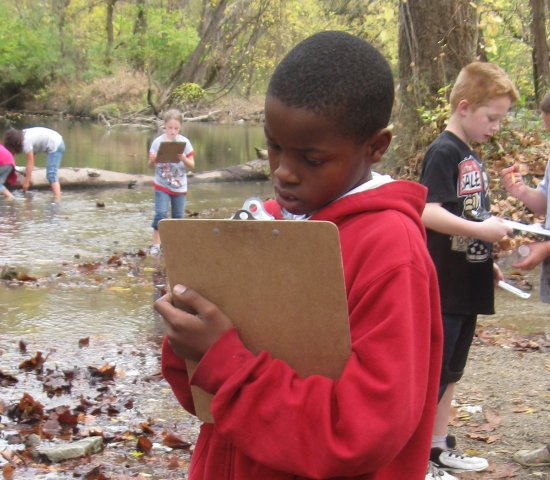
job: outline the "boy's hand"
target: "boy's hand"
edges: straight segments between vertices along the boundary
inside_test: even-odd
[[[529,247],[530,252],[528,256],[527,256],[519,262],[512,264],[512,267],[524,270],[530,270],[534,268],[538,265],[548,257],[550,256],[550,241],[543,242],[531,243],[530,242]]]
[[[507,192],[508,192],[515,197],[519,198],[526,187],[523,181],[522,175],[519,172],[517,165],[511,165],[513,166],[503,169],[500,173],[502,183]]]
[[[215,305],[193,290],[176,284],[172,294],[168,294],[157,300],[154,305],[156,311],[162,315],[165,321],[166,333],[169,343],[173,350],[179,357],[199,362],[203,355],[225,332],[233,327],[231,320]],[[185,310],[193,311],[197,313],[189,313]],[[173,305],[181,305],[181,309]]]
[[[503,237],[512,233],[513,229],[505,224],[502,219],[495,217],[491,217],[477,224],[481,227],[480,233],[476,235],[478,239],[490,242],[496,242],[502,239]]]

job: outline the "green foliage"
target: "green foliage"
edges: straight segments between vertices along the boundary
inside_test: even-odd
[[[46,83],[55,73],[56,66],[59,65],[60,59],[56,45],[58,45],[58,38],[38,12],[29,11],[18,17],[15,16],[15,11],[3,7],[0,11],[0,94],[5,97],[13,92],[19,92],[23,89],[36,90]]]
[[[172,96],[173,100],[177,103],[184,104],[192,104],[197,102],[202,99],[206,96],[206,91],[201,87],[195,83],[183,83],[174,89]]]
[[[531,19],[531,8],[528,0],[487,0],[479,2],[480,28],[483,33],[483,40],[481,47],[488,60],[499,64],[509,75],[519,90],[521,95],[520,104],[525,104],[529,98],[534,98],[534,87],[532,79],[532,58],[529,27]]]
[[[123,14],[117,16],[117,28],[119,36],[125,39],[123,47],[120,51],[119,58],[132,65],[138,58],[149,71],[153,72],[156,79],[161,82],[166,81],[173,73],[175,68],[185,61],[185,60],[197,45],[199,38],[194,25],[190,24],[190,19],[180,10],[168,11],[162,8],[148,8],[147,13],[147,28],[143,34],[134,34],[135,11],[131,8]]]
[[[118,0],[114,5],[112,46],[107,45],[107,0],[76,0],[64,1],[4,0],[0,14],[0,93],[5,99],[11,92],[36,93],[52,80],[63,80],[69,84],[77,81],[90,82],[121,70],[135,69],[147,72],[152,83],[160,89],[171,83],[201,42],[203,34],[219,1],[212,0],[206,7],[203,1],[171,2],[164,0],[148,0],[144,2]],[[206,45],[194,77],[176,80],[208,85],[208,91],[234,91],[245,94],[262,93],[273,69],[283,55],[299,41],[319,30],[344,30],[369,40],[386,55],[397,77],[398,55],[398,0],[229,0],[216,34]],[[534,95],[529,27],[531,11],[529,0],[482,0],[472,3],[477,8],[482,39],[481,50],[488,60],[496,62],[506,70],[518,87],[522,97],[521,104],[528,105]],[[435,108],[421,107],[420,113],[427,127],[434,129],[440,126],[445,113],[444,104]]]
[[[434,107],[425,106],[421,106],[417,109],[421,121],[421,125],[419,133],[420,144],[425,145],[429,145],[439,134],[445,127],[450,115],[450,104],[448,101],[448,95],[452,86],[450,85],[441,88],[438,92],[438,96]]]

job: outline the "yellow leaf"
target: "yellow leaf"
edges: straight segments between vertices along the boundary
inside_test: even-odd
[[[131,289],[126,287],[113,286],[108,289],[110,291],[118,293],[127,293],[131,292]]]

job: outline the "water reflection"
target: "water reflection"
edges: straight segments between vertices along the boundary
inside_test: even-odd
[[[93,121],[64,120],[47,117],[26,117],[10,123],[0,120],[0,135],[9,127],[22,128],[39,125],[55,129],[64,137],[66,149],[61,166],[70,167],[91,167],[127,173],[142,174],[150,174],[151,170],[146,166],[148,149],[151,142],[159,133],[156,129],[130,126],[118,126],[108,129],[103,125]],[[254,147],[262,147],[265,143],[262,125],[225,125],[206,123],[184,123],[182,133],[190,139],[196,152],[196,171],[206,171],[244,163],[257,157]],[[45,157],[40,154],[37,158],[37,167],[45,167]],[[25,160],[22,155],[17,155],[16,159],[17,165],[24,165]]]
[[[14,202],[0,202],[0,247],[2,252],[0,266],[11,265],[17,270],[39,279],[38,285],[30,283],[20,286],[6,286],[4,282],[0,283],[0,345],[24,337],[40,341],[56,341],[74,344],[80,337],[111,338],[140,342],[144,335],[154,332],[157,322],[151,303],[159,295],[162,284],[162,265],[154,258],[141,256],[139,251],[148,248],[151,234],[150,226],[153,214],[153,188],[143,187],[134,189],[121,189],[67,191],[60,204],[51,204],[49,192],[37,192],[31,197],[20,195]],[[255,195],[267,197],[272,189],[267,182],[253,183],[193,185],[189,194],[188,210],[200,212],[209,209],[238,209],[245,198]],[[106,204],[104,208],[97,208],[97,202]]]

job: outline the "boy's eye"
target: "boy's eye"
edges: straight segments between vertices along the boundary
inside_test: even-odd
[[[324,163],[322,160],[310,158],[304,157],[304,160],[309,164],[313,166],[320,166]]]

